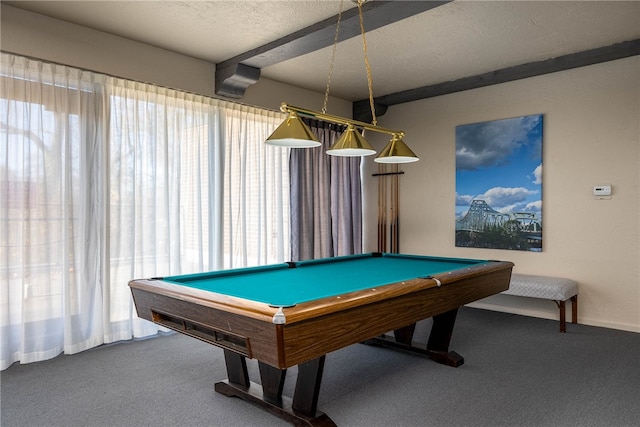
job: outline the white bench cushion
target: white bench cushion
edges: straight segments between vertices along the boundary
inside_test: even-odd
[[[512,274],[510,285],[509,289],[502,292],[502,294],[519,296],[537,298],[559,301],[565,301],[578,294],[578,284],[573,280],[564,278],[519,274]]]

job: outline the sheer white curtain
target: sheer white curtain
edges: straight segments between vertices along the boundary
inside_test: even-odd
[[[283,116],[274,113],[273,119],[267,120],[259,118],[264,113],[248,106],[238,106],[232,110],[226,109],[221,125],[221,138],[226,141],[236,141],[232,145],[226,144],[224,165],[227,172],[223,191],[222,204],[226,207],[223,220],[218,222],[224,224],[223,237],[225,249],[223,267],[228,268],[268,264],[289,260],[290,233],[289,220],[289,150],[266,145],[264,141],[283,120]]]
[[[70,354],[108,342],[155,334],[158,327],[136,317],[127,283],[134,278],[179,274],[284,261],[288,253],[288,151],[263,145],[263,141],[282,119],[282,114],[46,63],[3,53],[0,77],[0,370],[17,361],[25,363],[51,358],[63,352]]]

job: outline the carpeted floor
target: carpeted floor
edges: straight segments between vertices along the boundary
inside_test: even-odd
[[[534,426],[619,427],[640,426],[640,334],[579,325],[568,324],[566,335],[558,333],[558,322],[464,307],[458,317],[451,348],[465,357],[465,364],[458,368],[443,366],[424,358],[386,349],[357,344],[327,355],[318,408],[341,426],[487,426]],[[60,356],[50,361],[24,365],[15,364],[0,374],[0,423],[3,427],[76,426],[283,426],[287,423],[241,400],[223,396],[213,391],[213,384],[226,377],[222,350],[189,337],[175,334],[152,339],[110,345],[70,356]],[[296,369],[290,369],[284,395],[292,395]],[[255,361],[249,361],[252,380],[259,381]],[[417,334],[426,336],[429,326],[428,322],[418,326]]]

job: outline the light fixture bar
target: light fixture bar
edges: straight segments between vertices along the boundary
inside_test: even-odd
[[[330,122],[347,126],[351,125],[355,127],[396,136],[401,137],[405,135],[404,131],[393,130],[363,122],[349,119],[329,114],[306,109],[299,107],[290,105],[285,102],[282,102],[280,108],[281,112],[289,113],[293,112],[310,117],[316,118],[320,120]]]

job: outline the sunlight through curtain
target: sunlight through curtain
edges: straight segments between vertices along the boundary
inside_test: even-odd
[[[27,363],[51,358],[63,352],[71,354],[108,342],[157,334],[158,327],[136,317],[127,283],[132,279],[282,262],[288,257],[289,236],[288,151],[282,148],[264,149],[263,141],[282,120],[283,114],[120,79],[3,53],[0,85],[0,370],[15,362]]]

